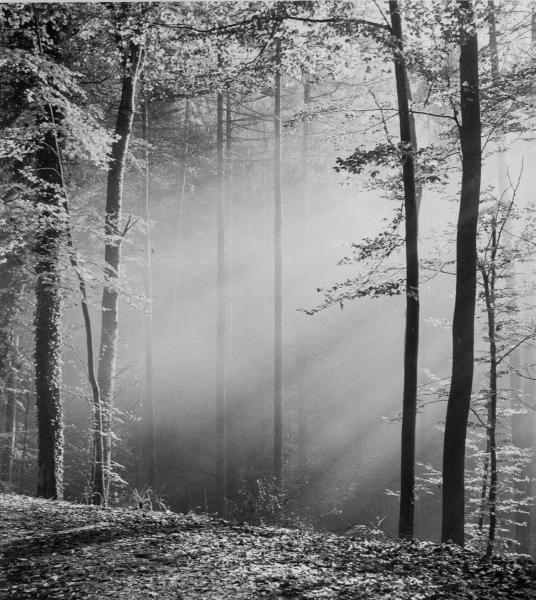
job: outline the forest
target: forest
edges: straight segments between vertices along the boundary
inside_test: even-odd
[[[536,277],[532,253],[536,243],[536,204],[533,196],[536,128],[536,3],[532,0],[409,0],[199,1],[172,2],[0,3],[0,493],[5,511],[74,511],[62,501],[75,502],[90,520],[135,509],[169,529],[174,512],[184,528],[230,527],[289,528],[305,534],[400,545],[421,557],[430,543],[490,560],[519,561],[529,569],[536,554]],[[196,595],[183,597],[469,598],[518,597],[511,595],[354,595],[316,595],[295,589],[294,594]],[[103,597],[50,595],[19,589],[9,597]],[[306,550],[329,542],[298,538]]]

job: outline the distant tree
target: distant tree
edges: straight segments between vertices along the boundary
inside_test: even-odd
[[[225,261],[226,245],[225,234],[226,224],[224,150],[224,99],[222,91],[218,91],[217,95],[216,154],[216,178],[217,226],[217,354],[216,377],[216,436],[217,440],[216,483],[216,507],[218,514],[222,517],[226,517],[227,491],[227,471],[228,467],[227,442],[226,370],[226,323],[227,319],[226,304],[226,268]]]
[[[144,218],[146,222],[144,289],[145,296],[144,311],[144,342],[145,364],[145,386],[143,402],[142,431],[142,454],[140,463],[142,467],[142,483],[152,489],[156,488],[156,463],[155,412],[154,377],[153,346],[153,287],[151,235],[151,180],[149,126],[149,102],[147,92],[144,92],[142,114],[142,135],[144,143],[143,190]]]
[[[276,37],[275,42],[275,50],[274,65],[275,69],[274,92],[274,185],[274,246],[275,252],[274,275],[274,424],[273,475],[275,484],[278,489],[283,489],[283,457],[282,416],[282,236],[282,206],[281,183],[281,37]]]

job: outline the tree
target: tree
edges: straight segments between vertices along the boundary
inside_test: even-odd
[[[415,146],[414,148],[415,128],[410,119],[408,80],[403,53],[402,30],[401,21],[397,0],[391,0],[389,4],[393,34],[396,40],[394,54],[396,85],[398,104],[403,176],[405,219],[406,283],[406,319],[405,332],[401,459],[401,478],[399,534],[403,538],[412,538],[414,530],[415,476],[415,431],[417,407],[417,378],[419,331],[419,273],[418,250],[418,211],[414,160]]]
[[[39,228],[34,249],[37,260],[36,267],[36,304],[34,321],[35,331],[35,347],[34,354],[36,374],[35,380],[39,438],[37,494],[46,498],[63,499],[63,468],[64,436],[62,387],[62,313],[63,305],[60,287],[62,280],[62,249],[65,243],[65,224],[62,213],[63,193],[63,180],[61,160],[58,154],[59,148],[56,131],[56,123],[62,119],[61,110],[48,104],[43,119],[48,127],[35,155],[36,170],[39,174],[39,188],[36,207],[39,215]],[[56,25],[50,20],[46,26],[52,42],[59,33]],[[36,38],[40,49],[41,24],[34,12]]]
[[[216,478],[216,506],[218,514],[222,517],[226,517],[227,491],[227,415],[225,382],[226,374],[226,277],[225,260],[225,183],[224,160],[224,99],[221,90],[217,95],[217,147],[216,168],[217,190],[217,354],[216,377],[216,427],[217,449]]]
[[[105,215],[105,281],[102,297],[101,336],[98,369],[98,380],[103,410],[103,430],[99,430],[100,422],[95,422],[94,446],[98,447],[102,435],[105,439],[104,456],[103,460],[106,478],[106,488],[110,486],[111,462],[111,454],[112,406],[117,353],[119,293],[121,258],[121,243],[129,228],[129,224],[122,226],[123,190],[127,156],[135,109],[137,83],[142,72],[145,55],[145,44],[142,25],[132,30],[127,22],[131,14],[130,5],[122,5],[113,9],[118,12],[117,19],[118,42],[122,55],[122,84],[115,131],[115,139],[112,145],[108,170]],[[93,486],[96,490],[99,485],[96,472]],[[99,503],[98,497],[94,500]]]
[[[274,119],[274,243],[275,254],[274,273],[274,421],[273,476],[276,487],[281,491],[283,484],[282,393],[282,237],[281,156],[281,37],[276,37],[275,44]]]
[[[142,431],[142,449],[143,483],[151,488],[156,486],[156,462],[155,416],[154,377],[153,352],[153,305],[151,245],[151,217],[150,170],[149,127],[149,110],[147,92],[143,98],[142,121],[142,136],[145,143],[144,156],[143,190],[144,216],[146,223],[145,256],[145,274],[144,333],[145,355],[145,386],[143,404]]]
[[[480,120],[478,39],[474,21],[472,3],[468,0],[458,0],[461,14],[460,34],[460,109],[461,121],[459,125],[462,157],[462,179],[456,243],[456,282],[455,303],[452,332],[453,350],[452,376],[447,408],[444,439],[442,510],[442,529],[441,538],[443,542],[450,541],[460,545],[464,545],[464,481],[465,441],[473,378],[474,358],[474,326],[476,290],[477,256],[476,243],[480,190],[481,168],[481,124]]]

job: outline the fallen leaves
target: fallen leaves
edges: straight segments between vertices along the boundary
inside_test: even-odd
[[[70,599],[125,599],[152,598],[192,600],[224,600],[285,598],[304,599],[428,600],[511,599],[527,600],[535,597],[536,568],[532,561],[498,558],[488,561],[471,552],[452,546],[440,547],[424,542],[403,543],[386,540],[358,540],[310,531],[233,524],[199,515],[178,515],[171,513],[149,513],[125,509],[104,510],[95,507],[48,501],[0,494],[0,527],[4,569],[0,574],[0,598],[21,600],[27,598]]]

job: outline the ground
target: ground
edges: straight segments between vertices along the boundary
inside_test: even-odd
[[[28,598],[66,599],[144,599],[149,598],[185,600],[294,598],[299,599],[415,599],[536,599],[536,567],[532,561],[495,558],[490,561],[453,546],[440,547],[422,542],[402,543],[392,540],[355,539],[303,530],[239,525],[203,516],[123,509],[108,510],[63,502],[54,502],[4,494],[0,496],[0,546],[2,565],[0,572],[0,598],[21,600]]]

